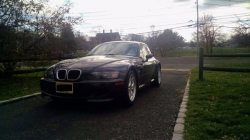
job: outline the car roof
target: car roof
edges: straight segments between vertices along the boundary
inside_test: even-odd
[[[133,43],[140,44],[140,43],[144,44],[146,43],[135,41],[111,41],[109,42],[103,42],[106,43]]]

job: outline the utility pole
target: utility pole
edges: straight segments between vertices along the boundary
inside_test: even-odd
[[[151,46],[153,54],[155,54],[155,44],[156,40],[155,42],[156,39],[154,30],[155,26],[156,25],[151,25],[150,27],[152,31],[152,43],[151,41],[152,45],[153,46]]]
[[[198,0],[196,1],[196,4],[197,4],[197,51],[199,50],[199,8],[198,5],[199,5]],[[198,53],[198,52],[197,52]]]
[[[197,7],[197,53],[199,50],[199,80],[203,80],[203,48],[199,48],[199,9],[198,4],[199,6],[198,0],[196,1]]]

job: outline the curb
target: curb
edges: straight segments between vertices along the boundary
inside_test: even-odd
[[[19,101],[30,98],[37,96],[41,94],[41,92],[37,92],[37,93],[32,94],[19,97],[14,98],[7,100],[0,101],[0,107],[2,105],[11,103]]]
[[[187,82],[184,94],[181,105],[180,104],[180,108],[177,120],[176,119],[176,123],[174,129],[172,140],[183,140],[184,127],[186,115],[187,107],[188,98],[190,81],[190,75],[189,78]]]

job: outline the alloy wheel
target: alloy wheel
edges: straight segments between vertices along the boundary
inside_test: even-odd
[[[136,82],[135,77],[132,73],[129,78],[128,85],[128,93],[130,101],[134,101],[136,93]]]

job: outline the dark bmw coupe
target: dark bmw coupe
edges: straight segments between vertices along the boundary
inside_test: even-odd
[[[86,57],[61,61],[58,63],[48,68],[40,82],[42,94],[43,97],[49,97],[55,100],[64,98],[67,99],[81,99],[94,102],[95,101],[110,101],[114,99],[119,99],[126,105],[131,105],[134,103],[138,89],[147,84],[157,87],[159,87],[161,83],[161,64],[151,53],[147,45],[141,42],[123,41],[114,41],[100,44],[89,52]]]

